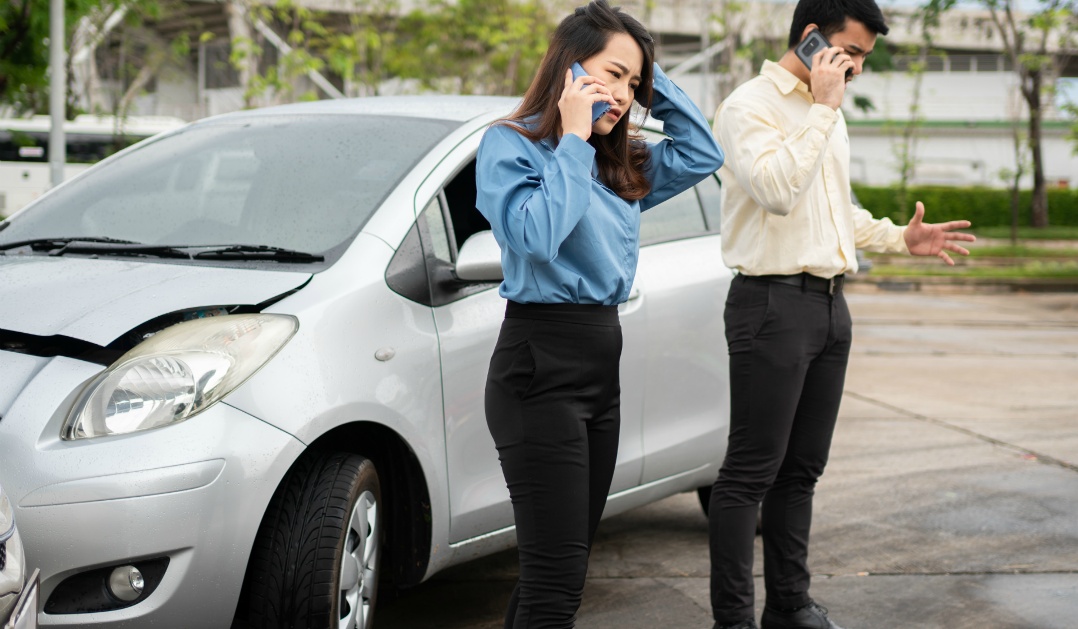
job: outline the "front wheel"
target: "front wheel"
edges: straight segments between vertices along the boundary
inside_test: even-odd
[[[378,476],[374,464],[362,456],[347,453],[310,451],[304,454],[288,473],[275,494],[259,529],[247,575],[247,616],[250,626],[272,628],[369,629],[372,625],[378,582],[384,517]]]

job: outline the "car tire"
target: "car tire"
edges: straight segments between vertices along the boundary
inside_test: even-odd
[[[259,529],[248,571],[247,620],[250,627],[283,628],[299,627],[345,629],[367,629],[371,627],[377,592],[384,519],[378,475],[374,463],[354,453],[306,452],[288,473],[275,494]]]
[[[709,516],[710,499],[712,490],[712,486],[698,487],[697,493],[700,504],[705,516]],[[756,535],[762,534],[762,510],[758,509],[757,514],[756,531]]]

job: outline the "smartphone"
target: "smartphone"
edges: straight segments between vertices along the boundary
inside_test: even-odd
[[[813,29],[795,48],[795,55],[803,62],[805,66],[811,70],[813,56],[821,50],[832,46],[818,29]],[[846,77],[848,81],[852,76],[852,67],[846,70]]]
[[[593,104],[592,114],[594,122],[604,115],[611,107],[610,103],[604,101],[600,101]],[[574,81],[581,76],[589,76],[578,61],[571,66],[573,78]]]

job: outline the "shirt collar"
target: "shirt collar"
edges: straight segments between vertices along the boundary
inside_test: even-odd
[[[788,95],[795,91],[812,102],[814,101],[807,85],[793,74],[777,63],[766,59],[761,69],[760,74],[768,78],[774,82],[782,95]]]

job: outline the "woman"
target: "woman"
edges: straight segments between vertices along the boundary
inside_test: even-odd
[[[617,308],[629,295],[637,264],[640,213],[685,190],[720,168],[723,156],[702,113],[653,63],[654,41],[638,21],[601,0],[594,0],[563,20],[518,111],[487,131],[478,153],[477,206],[490,223],[502,250],[504,278],[499,293],[508,300],[506,316],[490,365],[486,387],[486,414],[513,504],[521,572],[506,615],[506,628],[573,627],[584,584],[590,547],[606,502],[617,455],[620,418],[619,364],[622,340]],[[628,114],[634,99],[664,122],[669,139],[650,145],[631,132]],[[609,103],[610,109],[593,122],[593,103]],[[587,75],[574,80],[570,66],[579,61]]]

